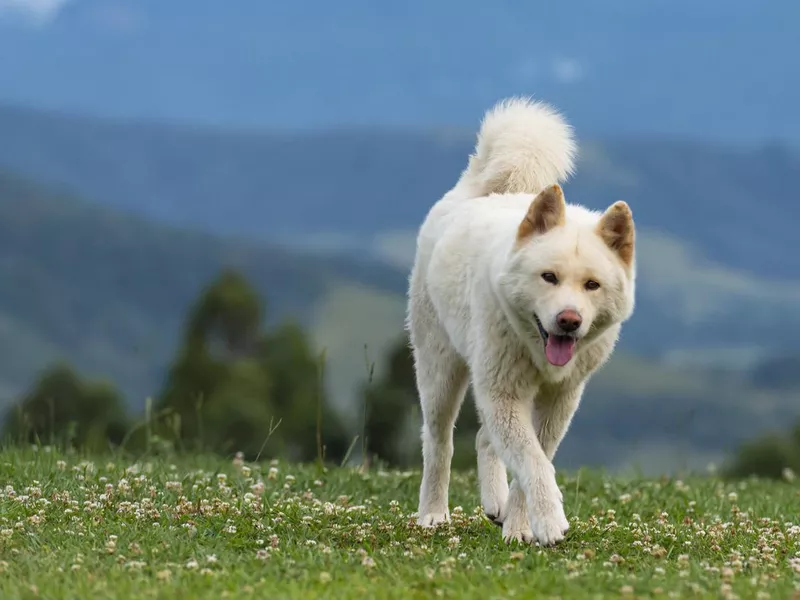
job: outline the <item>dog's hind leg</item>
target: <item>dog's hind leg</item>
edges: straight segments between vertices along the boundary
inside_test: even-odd
[[[448,498],[453,444],[453,431],[467,388],[469,371],[466,364],[452,346],[446,333],[436,317],[433,305],[424,293],[419,295],[412,294],[409,319],[410,336],[414,355],[416,379],[423,421],[422,436],[423,471],[419,499],[418,523],[422,526],[430,527],[449,520]]]
[[[423,526],[433,526],[449,520],[448,495],[453,447],[453,435],[454,427],[466,390],[468,378],[467,367],[457,354],[440,347],[417,352],[416,366],[417,382],[423,416],[422,437],[423,471],[419,500],[418,523]]]
[[[487,517],[497,524],[502,524],[502,511],[508,499],[509,489],[506,467],[495,451],[485,427],[481,426],[476,437],[477,466],[482,506]]]

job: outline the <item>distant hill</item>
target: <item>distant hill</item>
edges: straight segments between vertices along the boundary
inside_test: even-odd
[[[386,348],[400,336],[404,316],[406,272],[349,258],[308,255],[264,243],[238,241],[169,227],[85,202],[5,173],[0,173],[0,348],[0,409],[32,382],[37,373],[55,359],[68,357],[83,373],[112,380],[124,389],[130,403],[140,407],[146,395],[155,392],[173,351],[185,309],[202,287],[226,265],[242,268],[267,298],[270,318],[295,317],[307,327],[319,350],[326,349],[326,380],[338,404],[347,411],[353,431],[358,433],[361,410],[355,390],[366,378],[373,363],[380,374]],[[741,323],[739,313],[719,313],[716,308],[784,306],[795,288],[754,292],[728,271],[697,265],[681,254],[684,248],[650,235],[644,237],[643,260],[646,266],[656,258],[677,266],[677,272],[664,272],[665,285],[685,277],[687,285],[664,297],[652,283],[645,285],[636,318],[626,332],[623,347],[592,383],[559,458],[560,465],[640,466],[648,471],[702,465],[755,433],[778,427],[796,414],[796,381],[790,378],[772,386],[768,370],[782,367],[780,361],[760,367],[753,378],[747,369],[710,370],[677,341],[694,326],[691,319],[707,311],[723,325],[736,326],[763,345],[764,336],[748,330],[770,322],[761,314]],[[667,337],[689,354],[682,367],[631,355],[630,348]],[[714,334],[709,341],[729,351]],[[799,331],[796,321],[788,320],[789,331]]]
[[[372,290],[402,294],[405,284],[404,273],[350,259],[311,257],[269,245],[233,241],[161,226],[86,203],[0,172],[0,384],[5,399],[31,383],[35,374],[56,357],[68,357],[83,371],[115,380],[137,405],[155,391],[179,334],[185,309],[205,285],[226,265],[241,268],[266,297],[270,319],[290,317],[324,326],[325,321],[316,311],[331,305],[331,295],[342,289],[358,289],[367,297]]]
[[[263,134],[187,129],[160,124],[123,123],[7,108],[0,110],[0,165],[33,179],[66,188],[95,204],[173,226],[319,252],[320,257],[336,252],[354,259],[369,256],[407,270],[412,250],[414,232],[430,206],[457,179],[473,144],[472,132],[409,133],[358,131],[305,134]],[[637,316],[626,331],[622,345],[633,351],[699,364],[755,360],[755,354],[799,350],[800,254],[787,250],[796,246],[797,193],[800,188],[800,158],[790,149],[775,145],[753,150],[722,149],[695,143],[646,140],[583,142],[578,176],[566,185],[568,199],[601,209],[620,197],[632,204],[640,232],[640,283]]]
[[[458,177],[473,146],[473,131],[405,133],[367,130],[300,134],[263,134],[177,128],[170,125],[105,121],[5,107],[0,109],[0,165],[37,180],[62,186],[91,201],[176,225],[260,240],[280,240],[306,246],[343,243],[362,245],[390,232],[415,230],[430,206]],[[785,251],[796,242],[794,219],[800,187],[800,154],[778,145],[752,150],[721,149],[697,143],[648,140],[596,141],[583,141],[578,174],[566,187],[568,199],[601,209],[620,197],[632,203],[638,224],[689,243],[711,261],[767,277],[800,277],[800,254]]]

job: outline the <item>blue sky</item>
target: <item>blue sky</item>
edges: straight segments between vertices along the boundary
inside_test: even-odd
[[[708,0],[700,3],[683,0],[571,0],[557,3],[499,0],[490,3],[473,0],[408,0],[403,3],[383,3],[370,0],[282,2],[247,0],[0,0],[0,101],[119,118],[153,119],[252,129],[309,129],[348,127],[472,127],[486,107],[504,95],[530,93],[560,106],[582,130],[598,135],[650,135],[729,141],[800,141],[800,37],[796,32],[800,3],[792,1]]]

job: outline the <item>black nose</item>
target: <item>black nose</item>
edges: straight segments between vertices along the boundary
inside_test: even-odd
[[[568,309],[563,311],[557,315],[557,322],[560,328],[566,333],[572,333],[579,329],[582,323],[582,318],[576,311]]]

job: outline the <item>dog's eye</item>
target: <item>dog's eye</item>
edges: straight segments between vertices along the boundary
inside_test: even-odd
[[[584,285],[585,289],[589,291],[593,291],[599,289],[601,285],[597,282],[593,280],[588,280]]]
[[[545,272],[541,274],[542,279],[547,282],[554,285],[558,283],[558,279],[556,275],[554,273],[550,272]]]

